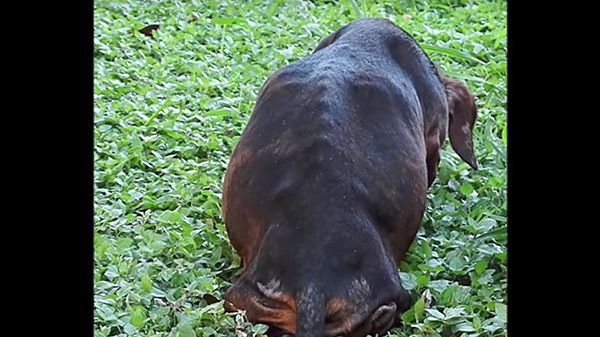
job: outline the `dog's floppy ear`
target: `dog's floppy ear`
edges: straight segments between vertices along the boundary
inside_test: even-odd
[[[330,34],[319,42],[319,43],[314,50],[313,53],[318,51],[319,50],[324,48],[329,45],[334,41],[338,31],[336,31]]]
[[[333,32],[319,42],[319,43],[316,47],[313,52],[314,53],[328,46],[334,42],[339,36],[342,31],[348,26],[346,25],[345,25]]]
[[[474,153],[472,131],[477,115],[477,109],[474,97],[463,82],[441,75],[441,78],[444,85],[447,97],[449,118],[448,131],[449,136],[452,147],[459,156],[475,170],[478,166]]]

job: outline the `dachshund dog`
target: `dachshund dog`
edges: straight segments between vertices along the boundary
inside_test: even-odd
[[[228,306],[245,311],[249,320],[270,325],[270,335],[290,335],[298,337],[362,337],[368,334],[384,333],[400,321],[398,316],[411,306],[410,294],[402,287],[397,268],[418,231],[425,208],[427,190],[435,179],[440,156],[440,147],[448,136],[455,152],[474,169],[478,167],[473,151],[472,132],[477,113],[474,97],[462,82],[443,76],[410,35],[387,19],[360,19],[347,24],[321,41],[312,54],[273,73],[262,87],[250,119],[233,152],[225,175],[222,202],[223,215],[230,242],[242,259],[242,273],[224,296]]]

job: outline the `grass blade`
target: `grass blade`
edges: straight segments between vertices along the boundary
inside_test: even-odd
[[[364,16],[363,12],[360,9],[356,3],[356,1],[354,0],[349,0],[352,6],[354,11],[357,18],[363,18]]]
[[[482,64],[486,64],[483,61],[473,56],[468,53],[459,51],[451,48],[432,45],[424,44],[419,44],[424,50],[429,51],[435,52],[447,55],[456,58],[476,62]]]
[[[497,229],[496,229],[480,235],[475,238],[475,240],[482,240],[490,238],[498,238],[506,235],[507,234],[506,227],[502,227]]]

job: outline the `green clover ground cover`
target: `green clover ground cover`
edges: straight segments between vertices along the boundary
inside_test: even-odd
[[[97,0],[95,6],[95,244],[95,336],[169,336],[173,337],[254,336],[265,332],[265,326],[249,324],[241,314],[224,313],[220,300],[240,262],[229,245],[220,213],[221,184],[228,158],[250,114],[258,89],[271,72],[310,53],[320,39],[343,24],[362,16],[389,18],[411,33],[446,74],[464,80],[477,97],[480,113],[475,132],[475,143],[480,169],[474,172],[454,154],[446,142],[438,177],[429,193],[428,208],[419,234],[399,272],[404,284],[418,300],[410,311],[403,315],[404,326],[391,331],[386,336],[506,336],[506,72],[506,1],[261,1],[207,0],[203,1]],[[161,25],[150,38],[138,30],[153,22]]]

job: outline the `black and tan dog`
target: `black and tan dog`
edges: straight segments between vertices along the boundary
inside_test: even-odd
[[[436,176],[440,147],[448,133],[453,149],[475,169],[477,165],[473,152],[472,129],[477,113],[474,97],[461,82],[442,76],[411,36],[385,19],[361,19],[344,26],[321,41],[311,55],[274,73],[268,79],[261,90],[252,115],[232,155],[224,181],[223,214],[231,243],[242,258],[243,273],[225,295],[225,299],[236,308],[246,311],[250,320],[270,325],[273,330],[298,337],[363,336],[388,331],[410,305],[410,296],[400,283],[397,267],[415,236],[425,210],[426,192]]]

